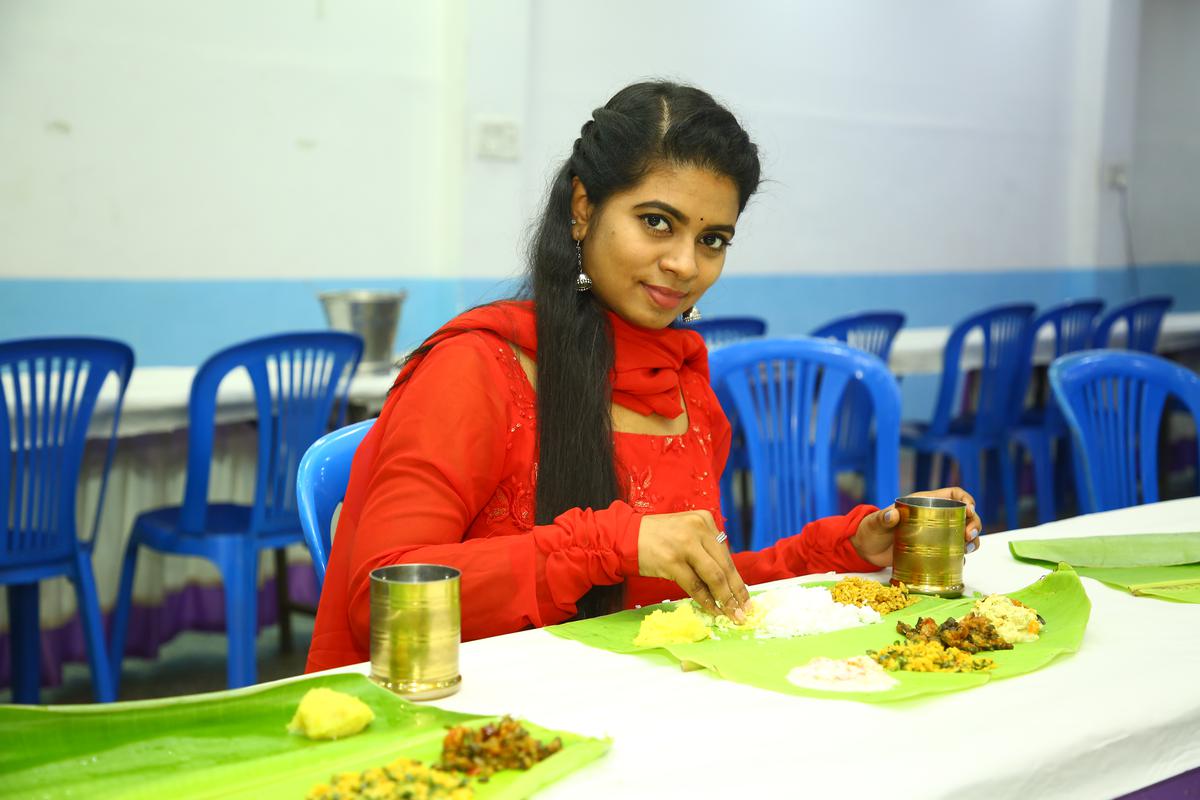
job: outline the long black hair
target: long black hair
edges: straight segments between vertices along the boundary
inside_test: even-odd
[[[536,317],[537,357],[538,462],[534,522],[546,525],[571,508],[603,509],[622,496],[613,454],[610,371],[613,365],[613,344],[607,319],[592,293],[576,291],[578,267],[571,223],[572,180],[578,177],[596,210],[614,193],[632,187],[658,165],[699,167],[731,179],[738,189],[740,213],[759,184],[760,170],[757,148],[734,116],[703,90],[665,81],[635,83],[618,92],[584,124],[569,157],[552,179],[546,204],[535,226],[529,249],[527,273],[522,295],[532,298]],[[577,603],[580,617],[609,613],[621,607],[623,586],[595,586]],[[424,345],[414,355],[428,350]]]

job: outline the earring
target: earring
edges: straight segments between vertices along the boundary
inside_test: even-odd
[[[587,292],[592,286],[592,280],[584,273],[582,265],[582,249],[581,242],[576,239],[575,243],[577,262],[577,266],[579,270],[576,281],[576,290],[579,292]]]
[[[698,307],[694,306],[686,312],[681,318],[682,322],[687,323],[694,323],[699,321],[702,319],[702,315]]]

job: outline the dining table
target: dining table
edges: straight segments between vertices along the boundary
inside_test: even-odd
[[[1139,800],[1196,796],[1200,789],[1200,605],[1137,595],[1084,576],[1078,580],[1091,611],[1076,647],[1030,672],[954,691],[883,703],[794,695],[727,680],[706,669],[684,670],[678,661],[600,649],[540,628],[462,643],[459,653],[460,691],[448,697],[427,701],[430,711],[513,716],[547,729],[609,743],[603,755],[564,769],[536,795],[540,798],[795,797],[866,798],[1135,798]],[[1187,498],[1080,516],[1014,532],[987,534],[963,568],[966,595],[1010,593],[1043,580],[1055,567],[1015,560],[1009,545],[1025,541],[1193,532],[1200,517],[1200,498]],[[249,689],[150,702],[167,714],[172,702],[197,720],[212,703],[216,726],[231,699],[241,697],[264,717],[261,735],[280,735],[293,707],[271,707],[276,687],[315,676],[295,676]],[[206,786],[203,776],[211,764],[180,762],[163,741],[148,733],[122,745],[122,753],[138,752],[136,780],[154,781],[177,776],[181,786]],[[754,590],[831,580],[820,573],[757,586]],[[62,725],[90,711],[121,713],[121,706],[64,709]],[[255,798],[275,798],[269,779],[254,778]],[[370,673],[369,662],[317,674]],[[80,763],[106,764],[103,745]],[[202,726],[196,729],[197,745],[214,752]],[[68,762],[50,760],[45,767],[48,780]],[[52,723],[43,719],[40,735],[53,735]],[[887,582],[887,569],[864,577]]]
[[[1080,647],[1033,672],[960,691],[889,704],[792,696],[721,679],[709,670],[683,671],[678,664],[610,652],[537,629],[463,643],[460,651],[461,691],[433,704],[448,710],[517,715],[547,727],[612,739],[610,752],[538,793],[543,798],[673,797],[1010,798],[1196,797],[1200,790],[1200,605],[1138,596],[1082,576],[1092,612]],[[965,594],[1011,593],[1047,575],[1047,568],[1014,559],[1008,544],[1023,540],[1191,532],[1200,528],[1200,498],[1185,498],[1072,518],[1014,532],[988,534],[964,565]],[[830,575],[809,575],[781,583],[803,583],[830,579]],[[367,662],[345,670],[369,673]],[[887,581],[887,570],[866,577]]]

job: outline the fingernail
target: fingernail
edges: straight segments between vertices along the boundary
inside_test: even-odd
[[[735,621],[739,624],[744,624],[746,618],[744,612],[739,608],[735,608],[733,613],[733,617]]]
[[[894,522],[897,518],[897,513],[894,509],[885,513],[885,520],[888,522]]]
[[[971,553],[978,549],[978,544],[973,540],[968,543],[965,549],[965,553]]]

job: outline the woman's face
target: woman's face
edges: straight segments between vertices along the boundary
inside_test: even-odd
[[[655,169],[633,188],[612,194],[599,209],[589,203],[584,186],[575,178],[572,208],[577,223],[572,234],[583,241],[583,269],[593,282],[591,290],[601,304],[628,322],[641,327],[658,329],[666,327],[678,316],[694,306],[721,273],[738,214],[738,191],[732,179],[697,167],[665,165]]]

